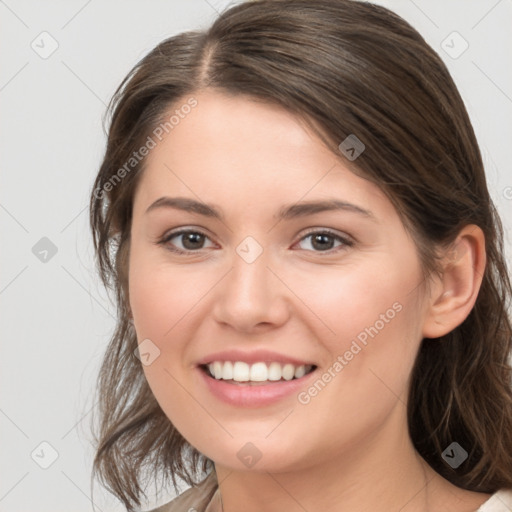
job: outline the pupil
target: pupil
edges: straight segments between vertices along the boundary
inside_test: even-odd
[[[324,234],[318,234],[313,237],[313,246],[316,248],[324,249],[323,250],[332,248],[333,242],[333,241],[330,235]],[[320,245],[317,247],[314,244],[320,241]]]
[[[200,248],[200,247],[204,240],[204,235],[203,235],[199,233],[188,233],[184,235],[184,241],[183,245],[188,249],[195,249]],[[198,247],[197,247],[193,244],[197,244],[200,246]]]

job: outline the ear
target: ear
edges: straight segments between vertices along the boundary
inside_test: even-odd
[[[448,248],[443,256],[443,269],[442,276],[432,286],[432,293],[427,302],[427,306],[422,333],[424,338],[437,338],[450,332],[462,323],[467,317],[475,304],[482,281],[486,263],[485,238],[484,234],[480,227],[472,224],[464,227],[459,233],[453,244]]]

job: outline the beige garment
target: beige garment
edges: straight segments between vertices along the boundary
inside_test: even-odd
[[[189,489],[179,496],[170,502],[149,512],[223,512],[220,491],[214,470],[197,486]],[[495,493],[478,508],[475,512],[512,512],[512,489],[501,489]]]
[[[222,504],[215,471],[212,471],[199,485],[188,489],[173,500],[149,512],[222,512]]]
[[[512,489],[501,489],[492,495],[489,499],[484,502],[476,512],[512,512]]]

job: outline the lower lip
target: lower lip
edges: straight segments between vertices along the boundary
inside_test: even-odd
[[[269,405],[291,395],[296,394],[304,389],[305,383],[315,374],[317,369],[298,379],[293,379],[289,381],[284,381],[269,382],[265,384],[260,383],[253,385],[246,383],[233,384],[228,381],[218,380],[208,375],[201,367],[196,367],[209,390],[217,398],[228,404],[240,407],[259,407]]]

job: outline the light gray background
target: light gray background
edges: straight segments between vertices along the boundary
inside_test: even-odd
[[[0,88],[2,169],[0,193],[0,223],[2,231],[0,289],[2,347],[0,383],[0,512],[92,511],[89,482],[93,452],[89,444],[88,428],[95,377],[104,349],[113,330],[115,309],[95,274],[87,208],[90,190],[106,144],[101,122],[105,106],[120,81],[143,55],[164,38],[188,29],[206,27],[227,4],[228,0],[76,1],[0,0],[1,44]],[[505,223],[508,256],[512,255],[512,175],[510,163],[512,103],[511,49],[512,0],[399,0],[378,2],[396,11],[416,27],[447,63],[467,105],[483,153],[490,189]],[[123,510],[96,484],[94,498],[98,511]],[[461,40],[446,38],[456,30],[470,45],[457,59],[447,54],[441,46],[445,40],[453,52],[461,51]],[[44,262],[35,253],[46,236],[58,250]],[[45,59],[37,53],[51,50],[52,38],[59,44],[55,52]],[[51,463],[54,449],[58,457],[46,470],[39,466]],[[46,30],[51,36],[39,35]]]

